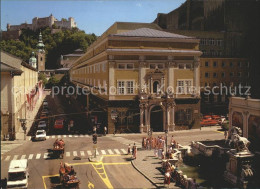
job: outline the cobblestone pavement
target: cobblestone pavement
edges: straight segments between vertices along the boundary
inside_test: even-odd
[[[164,187],[164,176],[159,169],[161,168],[161,160],[154,156],[153,150],[139,150],[137,153],[137,159],[133,160],[132,161],[133,166],[140,172],[158,188],[161,188],[168,187],[168,185],[165,185]],[[169,188],[180,188],[176,186],[175,187],[175,183],[171,182],[170,186],[169,184]]]

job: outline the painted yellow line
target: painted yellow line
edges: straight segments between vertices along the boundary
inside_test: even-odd
[[[115,154],[111,155],[102,155],[106,157],[121,156],[125,156],[126,155],[118,154]]]
[[[129,162],[122,162],[118,163],[103,163],[103,165],[128,165],[132,163]]]
[[[47,189],[45,181],[45,177],[43,175],[42,177],[43,181],[44,189]]]
[[[99,173],[99,172],[94,165],[93,163],[92,165],[93,167],[103,181],[108,188],[113,189],[113,187],[110,181],[111,180],[109,180],[104,167],[103,163],[101,163],[103,168],[103,173]],[[101,174],[104,174],[105,177],[101,176]]]
[[[217,132],[224,134],[224,132],[220,131],[214,131]]]

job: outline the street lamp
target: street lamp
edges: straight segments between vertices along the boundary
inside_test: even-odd
[[[166,149],[165,150],[165,154],[167,151],[167,140],[168,134],[168,130],[166,128],[165,133],[165,145]]]

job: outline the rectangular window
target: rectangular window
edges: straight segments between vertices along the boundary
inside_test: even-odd
[[[183,94],[184,92],[184,80],[181,80],[177,81],[177,83],[178,93]]]
[[[134,69],[134,64],[127,64],[126,67],[126,69]]]
[[[213,75],[214,78],[217,78],[217,73],[214,72]]]
[[[178,65],[179,69],[184,69],[184,64],[180,64]]]
[[[237,75],[238,77],[242,77],[242,73],[240,72],[238,72]]]
[[[186,120],[188,121],[192,120],[192,109],[190,108],[188,109],[186,109]]]
[[[218,102],[218,95],[214,95],[214,102]]]
[[[205,77],[208,78],[210,77],[210,74],[207,72],[205,72]]]
[[[150,69],[155,69],[156,68],[156,64],[150,64]]]
[[[221,65],[223,66],[221,67],[225,67],[225,62],[223,61]]]
[[[209,62],[205,62],[205,67],[209,67]]]
[[[230,67],[233,67],[233,62],[230,62]]]
[[[225,76],[225,72],[222,72],[221,75],[222,78],[226,77]]]
[[[234,72],[230,72],[230,77],[233,77],[234,76]]]
[[[133,94],[134,92],[134,82],[132,81],[127,81],[127,94]]]
[[[127,65],[123,64],[118,64],[118,69],[125,69],[125,66]]]
[[[209,102],[209,95],[208,94],[206,95],[205,93],[204,100],[205,102]]]
[[[164,69],[164,64],[157,64],[158,69]]]
[[[118,94],[125,94],[125,82],[123,81],[118,81]]]
[[[217,62],[215,60],[213,63],[213,67],[217,67]]]
[[[191,69],[192,68],[191,64],[186,64],[186,69]]]
[[[106,72],[106,63],[103,63],[102,66],[102,71],[105,72]]]
[[[186,91],[184,92],[188,92],[186,93],[190,94],[193,92],[191,91],[192,81],[191,80],[186,80],[185,83]]]

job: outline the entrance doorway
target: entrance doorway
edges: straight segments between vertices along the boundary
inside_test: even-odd
[[[163,130],[163,110],[160,106],[156,106],[152,108],[150,114],[150,124],[151,130],[152,128],[154,132],[162,132]]]

